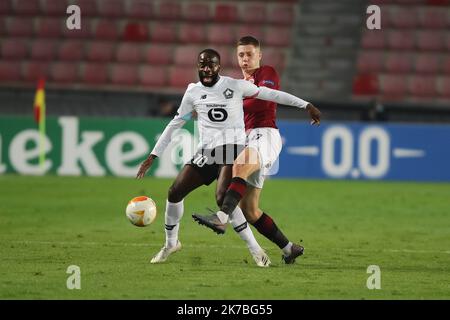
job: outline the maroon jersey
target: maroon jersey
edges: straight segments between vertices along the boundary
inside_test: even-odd
[[[263,127],[268,127],[277,128],[276,123],[276,113],[277,103],[261,100],[254,98],[246,98],[243,102],[244,110],[245,128],[246,130]],[[279,89],[279,76],[273,67],[265,65],[258,68],[249,80],[259,87],[264,86],[273,89]]]

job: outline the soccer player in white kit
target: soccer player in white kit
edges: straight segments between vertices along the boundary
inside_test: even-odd
[[[279,156],[282,146],[281,137],[276,122],[276,113],[277,107],[276,103],[261,100],[257,98],[246,98],[244,102],[244,114],[247,137],[246,147],[236,160],[233,169],[233,178],[224,199],[220,212],[210,215],[192,214],[195,220],[218,233],[224,233],[228,217],[227,213],[232,211],[238,203],[248,222],[252,225],[263,235],[279,247],[283,251],[282,258],[286,264],[294,263],[297,257],[301,256],[304,250],[303,246],[289,241],[270,215],[259,208],[259,201],[264,182],[264,178]],[[262,55],[259,41],[250,35],[240,38],[237,44],[237,56],[239,64],[245,79],[257,85],[279,90],[279,77],[275,69],[268,65],[260,65]],[[312,120],[312,124],[320,124],[320,111],[311,104],[307,104],[306,109]]]
[[[184,95],[180,106],[174,119],[168,124],[151,153],[142,164],[136,178],[142,178],[150,167],[154,159],[159,156],[170,142],[173,131],[181,127],[191,118],[194,111],[198,114],[199,144],[199,149],[190,162],[185,165],[169,189],[165,215],[166,242],[162,249],[154,256],[151,262],[156,263],[165,261],[169,255],[181,249],[181,244],[178,238],[179,223],[183,215],[183,200],[189,193],[203,184],[208,185],[217,178],[216,201],[221,207],[224,195],[231,181],[233,161],[244,147],[246,139],[243,110],[243,99],[247,97],[257,97],[261,99],[303,108],[307,105],[306,101],[284,92],[267,88],[260,88],[245,80],[238,80],[219,75],[220,65],[220,55],[212,49],[205,49],[199,54],[198,61],[199,82],[189,85]],[[236,207],[230,215],[230,221],[236,231],[246,243],[258,266],[269,266],[270,260],[256,241],[240,208]]]

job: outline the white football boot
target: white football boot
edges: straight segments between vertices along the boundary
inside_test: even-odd
[[[252,255],[255,262],[258,267],[269,267],[271,263],[271,262],[268,256],[265,252],[264,250],[260,250],[256,252],[251,252]]]
[[[160,263],[166,261],[169,256],[173,253],[177,252],[177,251],[181,250],[181,243],[178,239],[176,246],[169,248],[165,246],[151,259],[150,263],[154,264],[155,263]]]

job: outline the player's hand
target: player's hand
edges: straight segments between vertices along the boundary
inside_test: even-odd
[[[138,179],[143,178],[148,170],[151,166],[153,162],[153,161],[156,157],[155,155],[151,154],[147,157],[147,159],[143,161],[141,165],[137,174],[136,179]]]
[[[310,103],[309,103],[306,108],[310,116],[311,120],[310,124],[313,125],[320,125],[320,119],[321,113],[318,108],[317,108],[313,105]]]

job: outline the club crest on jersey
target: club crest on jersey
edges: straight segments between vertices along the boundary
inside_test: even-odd
[[[205,95],[202,95],[200,99],[202,99],[202,100],[207,98],[207,97],[206,93]]]
[[[230,99],[233,98],[234,91],[228,88],[223,92],[223,94],[226,99]]]

